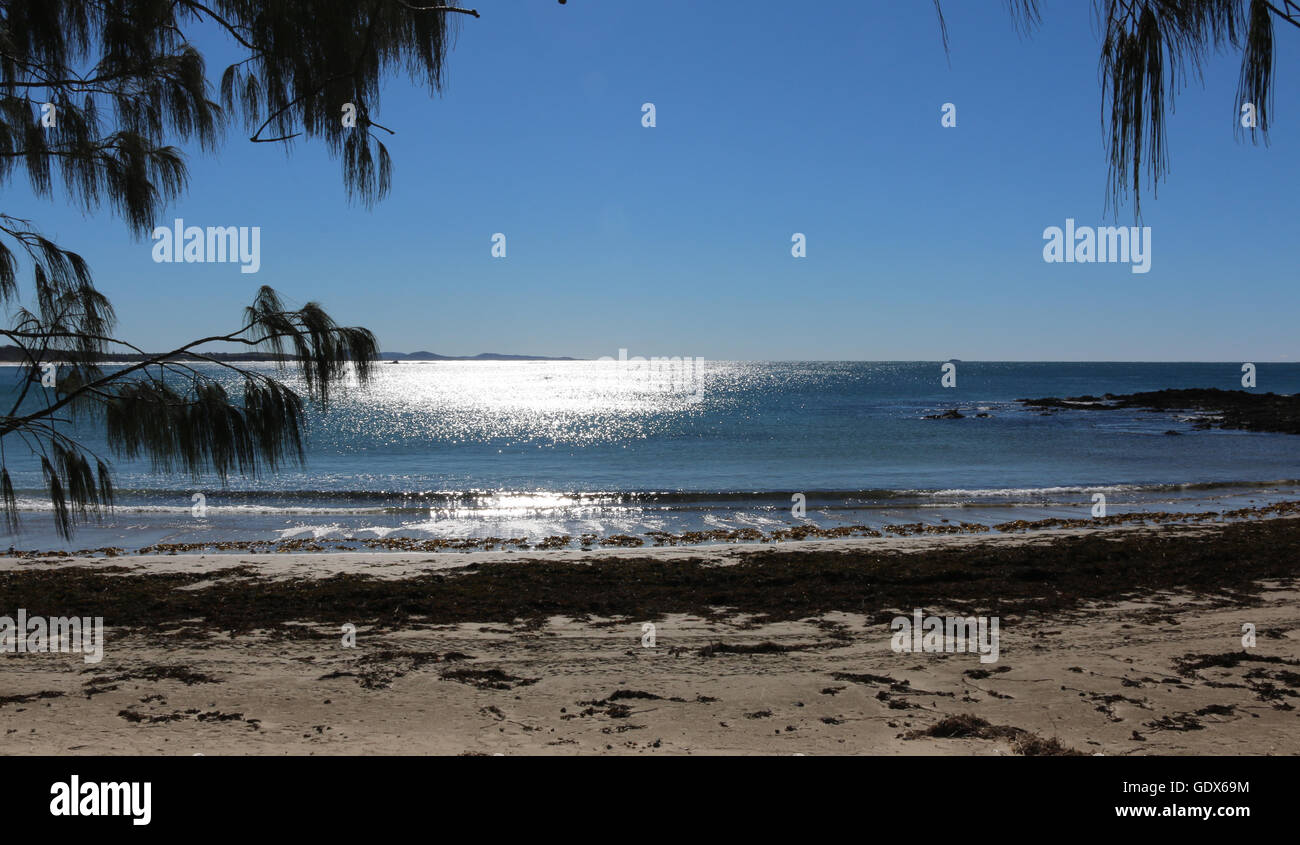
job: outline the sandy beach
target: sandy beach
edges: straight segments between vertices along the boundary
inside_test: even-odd
[[[103,661],[88,665],[79,653],[4,654],[0,712],[4,753],[37,754],[1106,754],[1299,754],[1300,633],[1300,519],[1281,517],[1245,523],[1115,527],[1032,532],[1011,536],[852,538],[779,544],[591,551],[376,554],[193,554],[60,559],[0,558],[0,614],[103,616],[106,629]],[[998,660],[982,663],[979,654],[892,650],[890,618],[918,609],[929,615],[995,616],[1001,621]],[[1243,647],[1243,625],[1253,626],[1255,645]]]

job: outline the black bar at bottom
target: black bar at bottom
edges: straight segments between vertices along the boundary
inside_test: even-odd
[[[140,834],[266,830],[341,835],[348,831],[463,819],[471,828],[498,830],[519,824],[534,834],[549,829],[622,831],[627,835],[667,834],[688,815],[701,817],[690,825],[694,833],[715,824],[732,833],[796,817],[815,828],[850,814],[863,823],[935,825],[1048,822],[1055,830],[1159,828],[1193,822],[1218,835],[1261,821],[1287,822],[1293,812],[1292,783],[1300,769],[1293,758],[1246,757],[1041,759],[948,757],[575,760],[570,758],[190,757],[11,758],[2,807],[8,831],[16,821],[43,831],[114,832],[130,837]]]

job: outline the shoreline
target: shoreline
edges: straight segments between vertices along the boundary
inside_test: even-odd
[[[1192,537],[1213,533],[1227,526],[1300,519],[1299,503],[1288,503],[1284,512],[1231,522],[1203,520],[1158,522],[1089,520],[1067,526],[1026,528],[1013,533],[954,532],[860,536],[785,541],[767,544],[754,542],[575,549],[518,549],[365,551],[359,550],[253,552],[204,548],[191,551],[130,553],[113,556],[66,552],[0,553],[0,574],[37,571],[56,572],[70,568],[91,567],[110,575],[219,574],[227,569],[266,579],[324,578],[342,574],[394,580],[432,573],[450,574],[483,566],[579,565],[597,562],[640,561],[724,566],[737,564],[757,555],[797,558],[812,555],[920,554],[976,548],[1007,549],[1096,536],[1119,540],[1154,533]]]
[[[453,554],[463,557],[486,552],[544,556],[554,552],[606,553],[618,549],[650,551],[666,548],[707,550],[716,549],[792,548],[806,542],[823,544],[840,540],[873,539],[891,541],[908,538],[972,536],[990,538],[1076,530],[1088,531],[1124,527],[1190,524],[1222,525],[1300,514],[1300,500],[1287,500],[1226,510],[1173,511],[1143,510],[1091,517],[1054,517],[1009,520],[994,524],[966,521],[884,523],[879,529],[860,524],[826,527],[808,524],[766,530],[751,528],[690,531],[678,534],[662,531],[611,534],[553,535],[530,543],[529,538],[479,537],[445,538],[389,537],[318,537],[269,540],[218,540],[176,543],[155,543],[129,550],[115,545],[72,551],[10,548],[0,555],[0,562],[7,558],[74,560],[86,558],[143,559],[181,555],[383,554],[388,553]]]
[[[75,654],[0,654],[7,682],[0,707],[6,750],[12,753],[176,754],[719,754],[1114,754],[1300,754],[1300,516],[1237,523],[1068,529],[1007,536],[847,538],[775,545],[507,553],[275,555],[168,555],[147,559],[0,559],[0,613],[103,615],[107,630],[103,662],[88,666]],[[1000,658],[991,665],[968,653],[897,653],[891,650],[889,619],[913,610],[1001,618]],[[1243,648],[1242,624],[1255,625],[1257,645]],[[657,626],[654,648],[642,643],[646,623]],[[344,645],[343,625],[355,626],[355,648]]]

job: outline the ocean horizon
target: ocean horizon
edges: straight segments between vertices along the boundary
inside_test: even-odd
[[[1041,362],[956,362],[945,387],[945,362],[707,362],[688,358],[624,364],[614,361],[448,361],[378,364],[373,384],[341,395],[326,412],[310,410],[304,465],[255,476],[188,478],[139,461],[113,459],[117,506],[98,521],[88,521],[66,543],[57,536],[38,464],[9,459],[22,522],[9,544],[21,549],[125,548],[238,541],[519,538],[532,542],[568,535],[574,547],[609,537],[696,532],[769,532],[796,527],[883,526],[902,523],[995,525],[1010,520],[1087,517],[1102,494],[1109,512],[1233,510],[1300,498],[1300,453],[1290,435],[1197,427],[1194,412],[1050,410],[1026,406],[1018,399],[1130,393],[1175,388],[1241,389],[1241,363]],[[1300,363],[1258,363],[1254,393],[1300,392]],[[97,452],[111,454],[93,421],[79,421],[75,433]],[[11,398],[27,374],[15,367],[1,377]],[[249,365],[270,373],[275,363]],[[931,418],[956,410],[961,418]],[[220,378],[220,367],[199,365]]]

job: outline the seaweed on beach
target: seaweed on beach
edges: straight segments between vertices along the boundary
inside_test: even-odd
[[[1047,739],[1021,728],[1004,725],[994,725],[982,718],[969,713],[947,717],[925,729],[916,729],[903,734],[904,739],[913,740],[923,738],[1009,740],[1015,753],[1024,756],[1084,756],[1084,752],[1065,746],[1056,738]]]
[[[1200,670],[1208,668],[1235,668],[1244,663],[1255,663],[1300,666],[1300,660],[1296,660],[1267,655],[1258,655],[1242,651],[1216,654],[1189,654],[1175,660],[1178,672],[1184,677],[1195,678]]]
[[[65,696],[64,692],[58,691],[46,690],[34,693],[0,696],[0,706],[11,704],[24,704],[39,700]]]
[[[455,570],[392,580],[355,572],[314,579],[213,578],[211,573],[154,573],[137,569],[128,575],[106,574],[88,564],[0,572],[0,606],[25,607],[29,613],[56,616],[75,606],[83,615],[102,616],[122,635],[133,629],[154,635],[168,626],[187,625],[189,633],[260,631],[269,636],[308,638],[334,636],[342,619],[380,631],[420,625],[537,621],[560,615],[643,620],[678,613],[713,619],[762,614],[770,622],[794,621],[837,611],[865,614],[887,624],[898,607],[944,606],[968,615],[973,612],[1012,617],[1027,614],[1059,615],[1089,602],[1135,598],[1180,588],[1245,604],[1261,591],[1260,580],[1289,581],[1300,575],[1300,520],[1285,518],[1199,527],[1187,532],[1152,531],[1050,537],[1034,544],[995,540],[954,546],[939,544],[907,552],[880,548],[861,551],[764,548],[736,555],[734,565],[716,566],[697,556],[678,559],[595,557],[580,564],[542,559],[474,564]],[[181,589],[203,581],[204,590]]]
[[[1212,688],[1245,688],[1255,693],[1257,700],[1268,703],[1277,710],[1291,710],[1296,707],[1287,700],[1300,697],[1300,674],[1281,667],[1290,666],[1300,666],[1300,661],[1271,655],[1259,655],[1243,651],[1214,654],[1189,654],[1175,660],[1176,668],[1181,676],[1198,681]],[[1218,669],[1229,670],[1241,668],[1243,664],[1254,664],[1252,668],[1241,676],[1244,683],[1232,683],[1205,679],[1200,672],[1206,669]]]
[[[221,680],[202,673],[193,671],[183,666],[167,665],[147,665],[112,674],[100,674],[98,669],[94,678],[85,684],[86,688],[102,687],[127,681],[138,680],[156,682],[166,680],[174,680],[189,686],[200,684],[221,684]]]
[[[524,678],[511,675],[499,669],[483,669],[466,668],[443,671],[440,676],[443,680],[451,680],[471,685],[481,689],[509,690],[517,686],[528,686],[536,683],[539,679],[535,678]]]
[[[1023,730],[1015,727],[993,725],[983,718],[970,714],[964,714],[955,716],[948,716],[927,728],[909,731],[903,736],[907,739],[915,739],[923,737],[952,738],[1008,739],[1017,737]]]
[[[1203,730],[1205,726],[1195,715],[1188,713],[1180,713],[1163,716],[1157,719],[1145,723],[1147,727],[1153,730],[1165,730],[1181,732]]]
[[[432,664],[442,664],[474,659],[468,655],[455,652],[412,651],[397,649],[385,649],[364,654],[351,664],[354,670],[336,670],[322,676],[317,680],[327,680],[355,676],[361,688],[375,690],[389,688],[394,680]]]
[[[645,700],[662,700],[662,696],[640,690],[618,689],[607,697],[607,701],[615,701],[632,699]]]
[[[712,657],[725,654],[741,655],[762,654],[782,654],[815,649],[843,647],[843,643],[799,643],[787,645],[781,644],[771,641],[765,641],[753,644],[734,644],[722,642],[712,643],[706,645],[697,650],[697,654],[702,657]]]
[[[904,709],[892,697],[891,693],[901,695],[955,697],[953,692],[934,691],[911,687],[911,681],[905,679],[899,680],[886,676],[880,676],[867,673],[852,673],[837,671],[832,673],[832,677],[836,680],[842,680],[867,685],[881,685],[889,687],[889,692],[882,690],[877,693],[877,699],[885,702],[895,709]]]
[[[219,711],[211,711],[203,712],[196,708],[190,708],[183,711],[159,714],[145,714],[132,709],[121,709],[117,715],[128,722],[135,724],[155,724],[194,720],[200,722],[243,722],[256,731],[261,729],[261,720],[246,718],[243,713],[226,713]]]
[[[1086,756],[1085,752],[1063,745],[1057,737],[1045,738],[1026,731],[1013,741],[1012,746],[1014,751],[1021,756]]]

